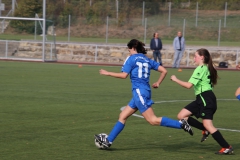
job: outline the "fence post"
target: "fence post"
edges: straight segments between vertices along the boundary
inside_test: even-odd
[[[6,41],[6,44],[5,55],[6,59],[8,56],[8,41]]]
[[[1,31],[3,34],[4,30],[4,20],[0,23],[2,23],[2,31]]]
[[[95,62],[97,62],[97,56],[98,46],[96,44],[95,51]]]
[[[185,23],[185,19],[184,18],[183,25],[183,37],[185,37],[185,25],[186,27]]]
[[[35,31],[34,40],[36,40],[37,30],[37,21],[35,19]],[[37,18],[37,14],[35,12],[35,18]]]
[[[5,18],[3,21],[3,33],[5,29]]]
[[[1,0],[0,1],[0,17],[1,15],[1,4],[2,4]]]
[[[108,22],[109,24],[108,20],[109,22],[109,17],[107,16],[106,29],[106,43],[108,43]]]
[[[198,24],[198,3],[197,1],[196,8],[196,23],[195,25],[197,28]]]
[[[42,61],[45,62],[45,50],[46,36],[46,28],[45,30],[46,22],[46,0],[43,0],[43,16],[42,14],[43,20],[43,24],[42,33],[43,31],[42,35],[43,33],[42,46]]]
[[[219,27],[218,40],[218,46],[220,46],[220,38],[221,26],[221,18],[219,21]]]
[[[227,2],[225,2],[225,10],[224,23],[224,29],[226,26],[226,20],[227,8]]]
[[[57,60],[57,56],[56,47],[56,37],[55,28],[55,24],[53,22],[53,27],[54,25],[53,30],[53,40],[54,38],[53,42],[54,48],[53,47],[54,51],[55,60]]]
[[[120,1],[116,0],[116,14],[117,24],[118,22],[118,18],[119,6],[119,2]]]
[[[145,22],[144,31],[144,43],[146,43],[146,36],[147,24],[147,18],[145,18]]]
[[[169,3],[169,15],[168,26],[170,26],[171,16],[171,2],[167,2]]]
[[[144,22],[145,12],[145,1],[143,1],[142,15],[142,26],[144,26]]]
[[[70,32],[71,20],[71,15],[69,15],[69,19],[68,32],[68,43],[70,40]]]
[[[15,0],[12,0],[12,16],[14,14],[15,10],[15,2],[16,4]]]
[[[236,61],[236,65],[238,65],[238,60],[239,54],[239,50],[237,50]]]

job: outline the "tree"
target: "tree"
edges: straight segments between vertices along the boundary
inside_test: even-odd
[[[20,1],[18,7],[15,11],[14,16],[18,17],[22,17],[31,18],[35,17],[36,12],[39,16],[40,18],[42,15],[42,0],[23,0],[25,1]],[[33,21],[23,20],[12,20],[10,24],[11,26],[19,31],[25,31],[28,33],[34,33],[35,24]]]

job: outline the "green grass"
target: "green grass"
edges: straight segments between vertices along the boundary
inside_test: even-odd
[[[112,159],[160,159],[175,160],[210,159],[214,160],[227,159],[235,160],[239,159],[240,145],[240,132],[221,131],[226,140],[235,148],[235,155],[229,156],[218,156],[213,153],[221,148],[210,136],[205,143],[200,143],[201,131],[195,130],[195,136],[190,136],[181,130],[177,130],[163,127],[155,127],[151,126],[143,119],[131,116],[128,120],[125,128],[115,141],[110,150],[98,150],[94,144],[94,134],[103,132],[109,133],[118,118],[121,107],[127,104],[131,97],[131,85],[129,79],[123,80],[99,75],[99,69],[102,68],[116,72],[120,71],[121,67],[94,66],[84,66],[80,68],[76,65],[45,63],[10,62],[0,61],[1,76],[0,85],[0,95],[1,99],[0,108],[0,141],[1,159],[5,160],[12,159],[24,160],[43,159],[77,159],[75,160]],[[240,73],[233,71],[219,71],[220,80],[215,89],[216,96],[218,97],[218,110],[214,118],[215,127],[240,130],[239,121],[239,101],[235,100],[234,92],[239,85]],[[168,80],[173,73],[180,78],[187,81],[193,70],[191,69],[184,69],[182,73],[172,69],[168,69],[168,75],[160,88],[152,91],[152,98],[155,102],[175,100],[194,100],[193,90],[187,90]],[[153,106],[156,115],[161,116],[167,116],[175,119],[177,114],[188,102],[155,103]],[[158,78],[158,73],[153,72],[151,78],[151,84]]]

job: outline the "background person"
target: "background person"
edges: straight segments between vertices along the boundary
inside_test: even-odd
[[[158,33],[154,33],[150,43],[150,48],[153,52],[153,56],[155,61],[157,62],[157,58],[159,62],[162,66],[161,52],[162,46],[162,42],[160,38],[159,39],[159,35]]]
[[[194,61],[198,66],[194,71],[188,82],[180,80],[174,75],[171,76],[171,80],[183,87],[189,89],[194,86],[195,95],[197,99],[189,104],[179,112],[178,116],[179,120],[184,118],[187,119],[188,123],[192,126],[203,131],[203,136],[201,142],[205,141],[210,133],[212,136],[222,148],[216,154],[224,155],[225,154],[233,154],[233,149],[227,142],[217,128],[214,127],[213,122],[213,117],[217,109],[217,103],[215,95],[212,90],[213,90],[213,86],[217,84],[217,80],[218,76],[217,71],[214,67],[210,53],[205,49],[200,49],[195,52]],[[195,119],[190,116],[194,115],[197,118],[202,118],[202,123]]]
[[[173,66],[171,67],[175,68],[179,68],[180,72],[181,70],[179,67],[180,65],[181,60],[184,52],[185,50],[185,40],[183,36],[182,38],[182,33],[179,31],[173,41],[173,46],[175,53],[174,52]]]

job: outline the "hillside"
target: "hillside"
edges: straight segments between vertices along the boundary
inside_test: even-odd
[[[109,17],[108,26],[108,38],[143,38],[145,30],[144,20],[147,20],[146,29],[147,27],[146,35],[148,39],[152,37],[152,32],[159,32],[162,39],[172,40],[178,30],[183,31],[187,40],[217,40],[219,35],[219,20],[221,20],[221,41],[240,41],[240,36],[239,35],[240,31],[239,27],[240,23],[240,12],[237,7],[239,2],[234,0],[228,1],[228,9],[226,13],[226,20],[224,8],[226,2],[221,0],[211,1],[200,0],[198,4],[198,16],[196,20],[196,1],[176,1],[172,1],[171,12],[169,12],[169,3],[166,1],[158,1],[154,0],[150,1],[145,1],[144,15],[144,19],[142,19],[143,15],[142,11],[143,3],[135,0],[130,1],[124,0],[119,0],[118,11],[116,14],[116,5],[115,1],[105,0],[93,1],[84,0],[78,1],[74,0],[64,1],[66,2],[50,0],[47,3],[47,19],[52,21],[47,23],[47,27],[52,25],[56,25],[56,34],[59,36],[68,36],[69,15],[71,15],[71,30],[70,28],[71,37],[79,37],[102,38],[106,37],[107,16]],[[25,34],[23,33],[33,34],[35,26],[33,22],[21,23],[24,21],[11,23],[5,33],[9,34],[16,33]],[[26,5],[25,1],[18,0],[19,10],[24,6],[26,12],[31,18],[30,14],[35,12],[29,12],[29,9],[34,8],[29,4],[34,0],[25,0],[30,2]],[[21,12],[16,11],[15,16],[25,16],[22,9]],[[38,34],[42,34],[38,23]],[[35,7],[35,9],[39,9],[39,5],[37,8],[35,3],[32,3]]]

